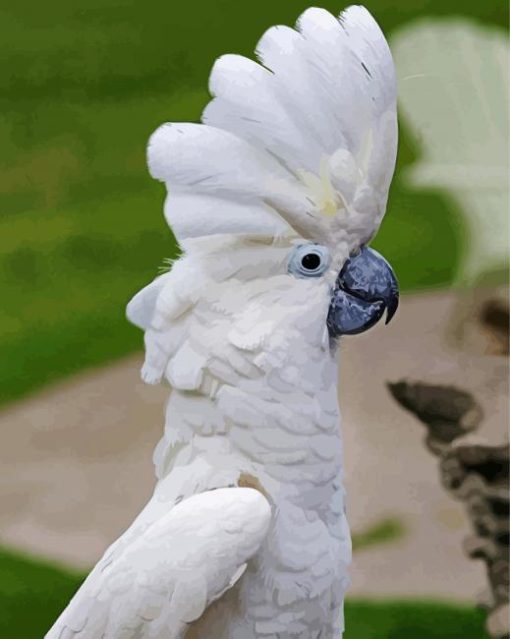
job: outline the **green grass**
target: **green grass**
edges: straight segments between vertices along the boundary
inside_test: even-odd
[[[0,309],[0,402],[11,400],[70,373],[113,359],[142,346],[141,335],[124,321],[124,308],[131,295],[155,276],[164,258],[174,256],[177,247],[162,218],[163,188],[149,179],[145,166],[145,143],[156,126],[165,120],[198,120],[207,99],[207,76],[215,56],[231,51],[251,55],[259,35],[274,22],[292,24],[309,1],[242,3],[230,0],[170,3],[157,0],[149,4],[126,0],[51,0],[42,4],[22,0],[0,7],[0,110],[0,281],[3,302]],[[405,290],[446,285],[451,281],[462,242],[462,228],[453,205],[439,193],[406,191],[397,178],[391,194],[389,211],[375,245],[393,262]],[[377,0],[367,3],[387,32],[417,16],[459,14],[458,2],[411,0],[397,6],[389,0]],[[506,2],[477,3],[473,1],[462,4],[465,13],[489,23],[503,25],[509,20]],[[398,165],[409,163],[417,152],[404,130]],[[344,4],[327,0],[319,3],[336,13]]]
[[[5,3],[0,11],[1,39],[3,50],[9,54],[0,57],[0,89],[10,95],[51,96],[52,100],[58,100],[64,91],[72,90],[88,97],[94,94],[102,97],[129,93],[137,95],[158,89],[166,91],[170,88],[183,85],[204,87],[212,60],[223,52],[237,52],[250,55],[262,32],[273,24],[293,24],[300,13],[311,4],[309,0],[282,1],[260,0],[254,3],[244,3],[232,0],[181,2],[166,2],[158,0],[143,4],[134,0],[75,0],[71,4],[61,0],[49,0],[41,5],[28,0],[19,0],[14,3]],[[498,25],[508,25],[508,3],[498,0],[482,3],[475,0],[467,0],[461,4],[456,0],[410,0],[398,4],[390,0],[366,0],[366,4],[386,32],[416,17],[430,16],[465,15]],[[317,4],[337,13],[349,3],[336,0],[322,0]]]
[[[0,549],[0,637],[7,639],[40,639],[49,628],[54,620],[73,595],[84,577],[39,560],[26,558],[21,555]]]
[[[79,586],[83,577],[79,575],[42,561],[28,558],[2,549],[0,553],[0,636],[15,639],[40,639],[49,628]],[[382,601],[378,602],[353,600],[346,603],[346,628],[345,639],[482,639],[487,636],[483,630],[483,614],[471,607],[432,602],[406,601]]]
[[[198,116],[206,99],[205,93],[189,92],[174,100],[169,109],[162,98],[158,113],[154,98],[119,100],[117,104],[97,102],[87,105],[71,103],[49,107],[39,113],[38,125],[48,132],[56,120],[68,121],[69,139],[61,149],[52,151],[49,144],[40,150],[40,158],[34,159],[35,151],[23,153],[19,165],[12,166],[3,179],[2,187],[10,190],[10,209],[0,219],[0,277],[5,302],[0,309],[0,357],[4,365],[0,367],[0,401],[10,400],[59,377],[122,355],[142,345],[141,333],[125,321],[124,309],[131,295],[154,277],[164,258],[175,254],[176,244],[161,215],[163,188],[146,177],[143,142],[136,148],[133,139],[144,140],[165,116],[175,119]],[[71,162],[65,148],[81,149]],[[116,140],[101,148],[109,132]],[[38,165],[32,178],[29,158]],[[28,110],[31,102],[21,102],[19,108]],[[152,120],[146,114],[156,112]],[[47,173],[38,177],[38,169]],[[123,131],[132,132],[124,138]]]
[[[373,546],[395,542],[403,538],[406,534],[406,528],[401,520],[394,518],[386,518],[376,523],[365,530],[352,534],[352,545],[354,551],[360,551]]]
[[[484,613],[471,607],[432,601],[369,601],[347,600],[345,609],[346,629],[343,639],[490,639],[484,629]]]

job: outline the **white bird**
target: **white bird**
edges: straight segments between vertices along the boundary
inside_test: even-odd
[[[337,18],[322,9],[310,8],[299,19],[296,30],[279,26],[268,30],[257,46],[258,63],[232,54],[217,59],[210,78],[211,101],[203,114],[203,124],[164,124],[149,142],[148,159],[151,174],[168,185],[165,214],[184,251],[182,258],[132,299],[126,311],[130,320],[145,330],[146,357],[141,376],[150,384],[165,380],[171,387],[164,434],[154,454],[157,482],[153,497],[134,523],[107,551],[48,634],[46,639],[328,639],[342,636],[344,601],[352,546],[345,514],[336,352],[337,337],[370,328],[388,310],[388,321],[398,305],[398,286],[387,261],[366,246],[382,221],[395,162],[397,139],[395,74],[389,47],[376,23],[364,8],[353,5]]]

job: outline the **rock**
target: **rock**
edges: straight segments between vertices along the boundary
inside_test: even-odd
[[[426,445],[439,458],[442,484],[457,499],[463,502],[474,532],[464,541],[464,549],[470,558],[482,560],[486,566],[491,596],[483,596],[489,611],[487,627],[493,637],[507,637],[510,633],[510,621],[508,617],[509,585],[509,457],[510,449],[508,439],[508,360],[505,356],[508,352],[508,305],[485,292],[474,293],[471,302],[471,315],[462,314],[450,324],[457,327],[450,354],[450,369],[441,373],[442,384],[438,383],[438,376],[425,372],[415,381],[404,379],[389,384],[390,393],[402,407],[414,414],[427,428]],[[500,345],[488,355],[486,338],[489,326],[493,334],[492,345]],[[456,308],[463,308],[464,300]]]

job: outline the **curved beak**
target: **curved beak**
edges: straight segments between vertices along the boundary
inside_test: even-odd
[[[327,323],[330,336],[334,338],[344,335],[358,334],[367,330],[377,323],[386,311],[386,325],[391,320],[397,310],[399,299],[399,291],[398,282],[392,269],[386,260],[374,250],[366,247],[361,250],[359,254],[347,260],[339,274],[328,313]]]

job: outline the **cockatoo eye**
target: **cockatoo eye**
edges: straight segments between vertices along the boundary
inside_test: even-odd
[[[323,275],[327,270],[331,262],[330,254],[327,248],[321,245],[315,244],[304,244],[296,247],[290,254],[288,264],[288,272],[293,275],[300,278],[319,277]]]

